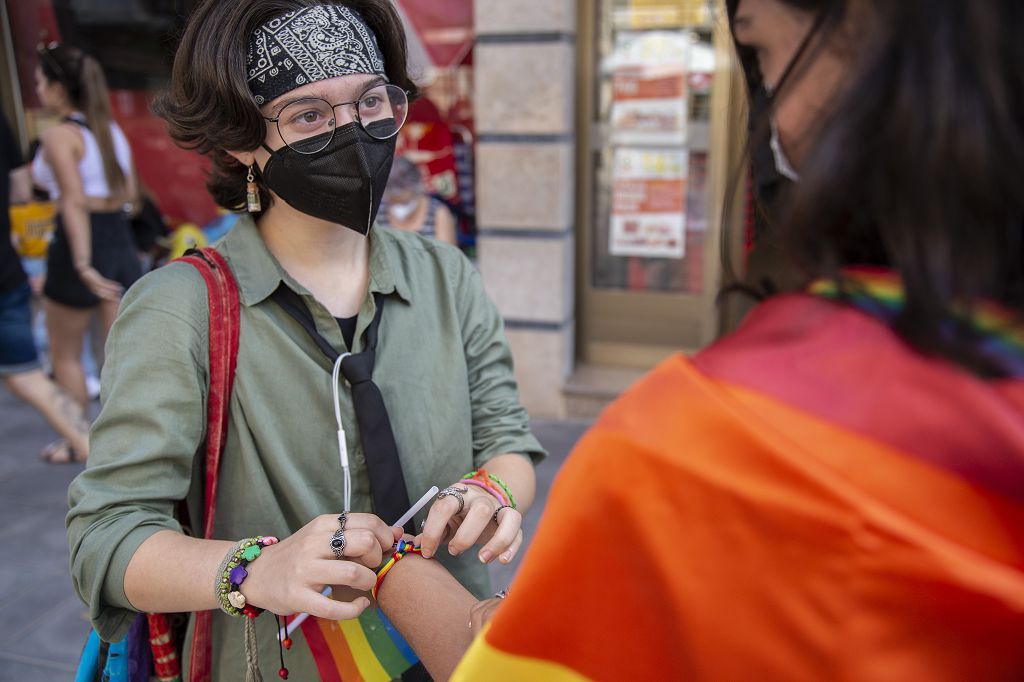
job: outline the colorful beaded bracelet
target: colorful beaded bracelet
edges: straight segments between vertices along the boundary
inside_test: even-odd
[[[232,616],[247,616],[255,619],[263,610],[247,604],[245,597],[240,591],[240,586],[248,576],[247,566],[261,555],[263,549],[278,542],[277,537],[267,536],[243,539],[227,555],[221,565],[215,588],[222,610]]]
[[[420,554],[422,549],[413,545],[410,541],[400,540],[395,547],[395,550],[391,557],[377,573],[377,579],[374,586],[371,590],[371,594],[374,600],[377,601],[380,588],[386,576],[401,559],[410,553]]]
[[[482,468],[464,476],[462,481],[478,480],[488,488],[496,492],[500,492],[505,498],[504,502],[513,509],[517,511],[517,504],[507,484],[498,477]]]

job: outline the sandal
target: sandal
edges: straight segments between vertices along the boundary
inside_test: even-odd
[[[40,459],[46,463],[55,464],[63,464],[84,462],[86,458],[78,456],[65,440],[60,439],[46,446],[39,454]]]

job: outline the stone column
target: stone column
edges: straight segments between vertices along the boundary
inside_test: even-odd
[[[565,416],[564,384],[574,362],[575,299],[575,98],[577,0],[475,0],[475,108],[477,132],[477,200],[479,265],[486,287],[505,318],[506,332],[514,354],[521,400],[533,416],[560,418]]]

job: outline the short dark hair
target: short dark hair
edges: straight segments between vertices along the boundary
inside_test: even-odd
[[[230,210],[243,210],[245,205],[247,169],[225,151],[257,149],[266,137],[266,124],[247,85],[247,52],[249,37],[260,26],[288,12],[315,5],[334,4],[344,5],[359,14],[376,36],[385,61],[385,69],[390,82],[410,92],[410,100],[415,98],[417,90],[407,71],[407,47],[403,23],[389,0],[248,0],[244,2],[205,0],[191,15],[176,53],[170,87],[158,96],[153,105],[153,111],[167,121],[170,135],[181,146],[211,157],[213,166],[206,186],[218,205]],[[258,174],[256,179],[264,209],[271,205],[272,199]]]
[[[894,327],[905,340],[925,352],[943,356],[986,376],[1002,374],[978,350],[977,334],[966,324],[951,323],[957,309],[970,309],[982,300],[996,301],[1024,317],[1024,108],[1024,4],[1017,0],[994,0],[982,3],[953,0],[866,0],[869,29],[858,46],[842,92],[835,99],[826,118],[810,133],[814,140],[803,163],[800,183],[789,188],[772,235],[807,276],[838,278],[841,267],[856,264],[892,267],[903,279],[907,302]],[[822,38],[817,47],[837,33],[854,5],[850,0],[781,0],[787,4],[817,14]],[[754,127],[766,134],[766,120]],[[751,85],[759,86],[760,76],[754,73]]]

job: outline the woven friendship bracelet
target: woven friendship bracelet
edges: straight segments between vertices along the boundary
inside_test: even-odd
[[[375,584],[371,591],[373,599],[377,601],[380,588],[386,576],[402,558],[409,554],[421,554],[421,548],[415,546],[410,542],[404,540],[400,540],[395,547],[395,551],[390,558],[381,568],[377,574],[377,579]]]
[[[232,616],[240,616],[244,615],[253,618],[263,611],[247,604],[244,595],[239,591],[241,585],[248,576],[247,566],[261,555],[263,549],[278,542],[277,538],[271,536],[243,539],[227,554],[218,571],[215,589],[222,610]]]

